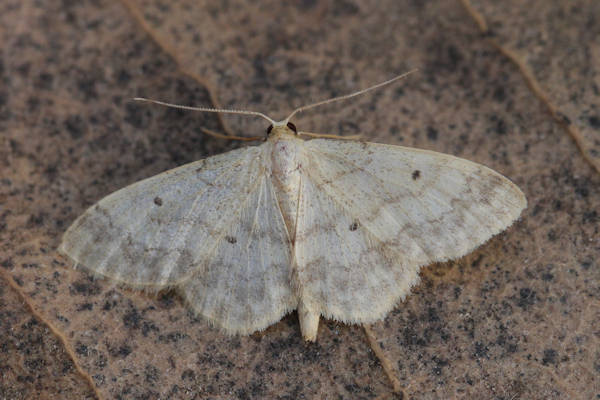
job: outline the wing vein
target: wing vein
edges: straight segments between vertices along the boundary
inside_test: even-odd
[[[250,245],[253,240],[256,226],[257,226],[258,214],[262,204],[263,192],[263,186],[265,178],[265,174],[261,174],[259,189],[259,196],[254,214],[253,222],[251,227],[250,236],[246,248],[247,259],[246,272],[246,283],[247,287],[246,296],[246,307],[250,306],[250,289],[249,291],[250,283],[250,267],[251,269]],[[260,244],[257,248],[257,250],[260,254],[261,249]],[[264,264],[261,264],[261,266],[257,266],[257,268],[265,268]],[[263,279],[266,274],[263,269]],[[250,314],[248,312],[248,317]]]
[[[332,194],[329,190],[325,189],[328,187],[331,187],[331,185],[323,185],[324,182],[315,177],[310,171],[317,169],[321,170],[318,166],[313,169],[308,169],[307,174],[311,176],[313,179],[321,184],[320,187],[323,188],[323,192],[336,204],[349,215],[350,215],[349,211],[346,205],[336,199],[336,196]],[[365,228],[375,238],[381,243],[385,242],[364,224],[363,225]],[[387,210],[384,210],[391,218],[398,222],[396,218],[392,215],[387,212]],[[312,164],[315,165],[319,165],[313,161]],[[374,177],[376,175],[370,174]],[[344,193],[341,190],[340,193]],[[346,198],[343,196],[339,196],[342,197]],[[407,215],[405,214],[409,220]]]
[[[187,222],[189,223],[181,223],[176,232],[169,241],[167,248],[171,248],[175,239],[182,243],[186,243],[194,223]],[[206,185],[194,194],[194,199],[190,209],[182,219],[182,222],[186,222],[190,220],[190,216],[194,215],[198,204],[204,193],[209,189],[210,185]],[[228,176],[233,170],[233,169],[241,164],[244,160],[239,160],[235,163],[232,163],[232,165],[213,180],[213,183],[221,180],[224,176]],[[170,268],[165,265],[165,270],[171,271],[173,267],[178,261],[181,256],[181,253],[178,258],[173,261]]]
[[[102,261],[94,270],[99,270],[103,269],[117,249],[121,246],[123,240],[118,241],[114,241],[115,245],[111,248],[106,257],[104,257]],[[138,232],[142,225],[144,224],[146,216],[151,212],[148,208],[144,215],[144,218],[140,218],[136,223],[134,229],[130,230],[125,237],[125,241],[131,235]]]
[[[348,163],[355,167],[355,168],[368,174],[370,178],[377,182],[379,187],[384,187],[386,181],[350,160],[335,156],[315,149],[318,152],[323,156],[323,159],[333,158],[341,164]],[[349,208],[336,198],[329,189],[334,185],[325,185],[323,181],[319,180],[311,171],[317,169],[323,171],[318,167],[319,163],[312,162],[313,165],[318,165],[313,169],[309,169],[307,173],[316,181],[320,183],[323,190],[333,201],[349,214]],[[426,255],[431,262],[436,259],[425,244],[419,242],[416,238],[412,238],[412,242]],[[384,206],[379,212],[383,212],[399,226],[401,221]],[[386,242],[363,222],[362,226],[369,232],[372,237],[382,244]],[[405,211],[401,214],[405,221],[409,221],[414,227],[419,225],[416,220],[412,217],[410,213]],[[427,205],[422,208],[431,216],[433,215]],[[339,197],[343,198],[347,198],[343,190],[339,190]],[[404,255],[392,247],[389,249],[398,255]],[[381,199],[385,202],[390,201],[389,197]],[[415,192],[410,193],[416,197]],[[440,204],[446,204],[441,201]]]
[[[233,225],[240,215],[242,211],[250,200],[256,189],[262,180],[257,178],[256,182],[244,200],[237,209],[235,216],[231,220]],[[213,245],[210,251],[207,255],[206,260],[212,259],[220,244],[222,244],[223,240],[229,228],[231,228],[231,224],[228,228],[224,229],[219,237],[215,240]],[[228,297],[231,295],[233,288],[231,285],[227,288],[228,292]],[[206,298],[206,290],[201,300],[203,304],[205,304]],[[228,315],[222,319],[228,323],[229,310],[227,310]],[[252,160],[256,162],[257,157]],[[252,176],[249,173],[248,176]]]

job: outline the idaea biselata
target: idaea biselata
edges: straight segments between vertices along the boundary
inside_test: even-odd
[[[86,269],[128,285],[149,289],[176,288],[195,312],[230,334],[251,334],[280,320],[286,313],[297,309],[303,338],[310,341],[316,340],[320,315],[349,323],[369,323],[382,319],[418,283],[420,266],[462,257],[511,225],[526,206],[526,197],[512,181],[482,165],[449,155],[406,147],[348,140],[298,132],[290,120],[297,112],[328,102],[344,99],[396,81],[400,76],[364,90],[297,109],[282,121],[275,121],[262,113],[177,106],[204,111],[241,113],[261,116],[270,122],[266,139],[259,145],[242,148],[194,162],[132,184],[100,200],[76,220],[65,233],[59,250]]]

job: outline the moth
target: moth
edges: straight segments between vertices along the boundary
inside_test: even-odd
[[[527,204],[524,194],[509,179],[482,165],[453,156],[425,150],[337,138],[300,132],[290,121],[296,113],[326,103],[348,98],[401,79],[405,74],[366,89],[296,109],[286,118],[277,122],[262,113],[181,106],[138,98],[173,107],[204,111],[258,115],[270,122],[266,139],[259,145],[245,147],[175,168],[116,191],[89,208],[66,230],[59,250],[77,265],[130,286],[150,290],[176,288],[192,310],[229,334],[247,334],[264,329],[297,309],[303,339],[316,341],[320,316],[349,323],[364,324],[380,320],[402,300],[419,280],[419,269],[429,264],[454,259],[467,254],[513,223]]]

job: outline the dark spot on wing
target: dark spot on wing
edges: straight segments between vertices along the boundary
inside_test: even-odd
[[[356,231],[359,225],[357,221],[355,221],[349,226],[349,230],[352,231]]]
[[[157,197],[154,198],[154,203],[158,206],[162,206],[163,202],[161,198],[157,196]]]
[[[420,170],[416,170],[414,171],[413,171],[412,175],[412,179],[415,180],[419,179],[421,175],[421,174]]]
[[[233,244],[237,243],[237,239],[235,237],[227,235],[225,238],[229,243]]]

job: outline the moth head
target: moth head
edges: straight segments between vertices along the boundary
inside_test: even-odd
[[[285,134],[289,134],[298,135],[297,127],[293,123],[286,120],[281,121],[275,122],[269,125],[266,132],[268,136],[275,133]]]

